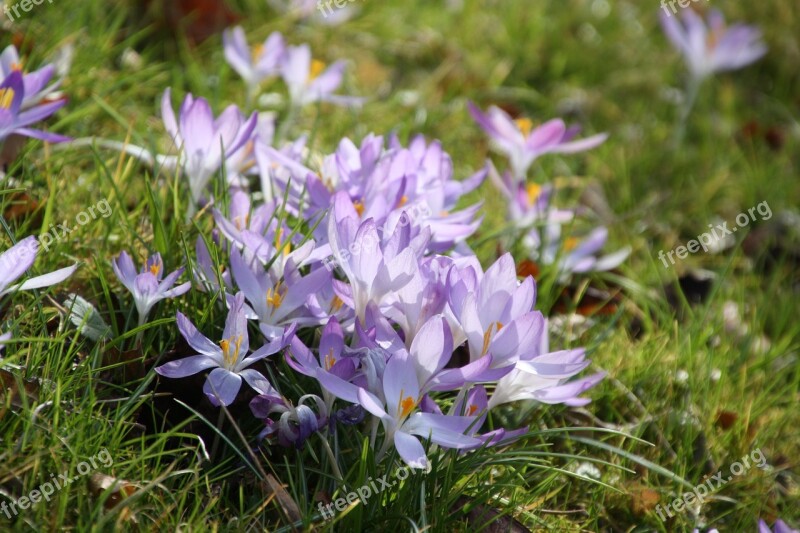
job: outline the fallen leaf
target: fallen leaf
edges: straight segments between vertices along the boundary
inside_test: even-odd
[[[727,430],[731,428],[738,419],[738,414],[734,412],[730,411],[723,411],[718,412],[717,418],[715,424],[723,430]]]
[[[9,404],[14,408],[21,409],[25,407],[38,402],[38,398],[40,385],[36,380],[26,380],[4,369],[0,369],[0,421],[3,417]]]

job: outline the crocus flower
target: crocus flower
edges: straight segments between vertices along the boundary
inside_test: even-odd
[[[234,28],[225,30],[223,34],[223,45],[225,58],[231,66],[244,80],[248,87],[248,95],[254,95],[260,83],[273,76],[279,74],[280,66],[284,56],[286,47],[283,36],[278,32],[273,32],[262,44],[255,47],[251,50],[247,42],[245,33],[242,27],[237,26]]]
[[[358,401],[363,408],[381,420],[385,430],[385,440],[381,451],[384,452],[393,444],[404,462],[413,468],[424,469],[428,467],[428,460],[423,447],[418,437],[426,438],[445,448],[466,449],[480,446],[481,440],[464,434],[476,421],[474,416],[452,416],[420,412],[417,409],[423,397],[416,372],[406,354],[396,354],[388,361],[383,377],[383,394],[385,402],[363,388],[358,390]]]
[[[29,128],[29,126],[50,116],[66,104],[66,100],[61,100],[36,106],[27,110],[22,110],[22,104],[25,98],[25,90],[22,74],[18,71],[12,71],[0,84],[0,143],[4,142],[7,137],[14,134],[35,138],[51,142],[63,142],[70,139],[60,135]]]
[[[186,293],[191,287],[191,282],[187,282],[173,288],[177,279],[184,271],[183,267],[163,277],[163,263],[159,252],[149,258],[141,272],[137,273],[133,260],[124,250],[117,259],[111,262],[113,269],[120,282],[132,293],[139,316],[139,326],[143,325],[152,307],[161,300],[178,297]]]
[[[589,399],[578,396],[598,383],[605,375],[604,371],[577,380],[566,381],[587,367],[591,363],[585,359],[585,351],[581,349],[565,350],[549,353],[549,343],[546,323],[544,333],[539,337],[538,342],[527,355],[526,359],[517,362],[513,371],[500,379],[487,405],[489,409],[505,403],[520,400],[536,400],[543,403],[554,404],[561,403],[572,406],[580,406],[589,403]]]
[[[243,378],[255,390],[261,394],[278,396],[277,392],[261,373],[248,367],[260,360],[277,352],[284,347],[294,332],[293,328],[287,329],[287,334],[274,340],[248,356],[249,342],[244,306],[244,294],[236,293],[228,315],[222,337],[218,344],[201,334],[190,320],[178,311],[177,316],[178,327],[182,336],[198,354],[161,365],[154,370],[159,374],[171,378],[183,378],[213,367],[202,389],[213,405],[230,405],[235,399],[240,389]]]
[[[287,48],[287,54],[281,69],[282,76],[288,87],[293,106],[302,107],[320,101],[343,105],[360,105],[363,99],[332,94],[341,86],[345,65],[344,61],[338,61],[328,67],[322,62],[318,60],[312,60],[310,47],[306,44],[298,46],[291,46]]]
[[[468,435],[476,437],[484,444],[491,446],[501,444],[506,444],[520,437],[528,432],[528,426],[513,430],[509,430],[505,428],[498,428],[479,435],[479,431],[485,420],[489,409],[488,398],[485,388],[481,385],[473,387],[465,396],[460,396],[453,408],[453,413],[457,415],[473,416],[477,417],[476,422],[469,428]]]
[[[758,525],[758,533],[800,533],[800,530],[794,529],[792,528],[782,520],[778,519],[774,524],[771,530],[764,520],[759,520]]]
[[[323,400],[316,395],[308,394],[301,397],[296,406],[278,397],[262,394],[253,399],[250,403],[250,407],[254,416],[264,421],[267,426],[258,436],[262,439],[277,435],[278,444],[285,447],[293,446],[298,449],[302,449],[306,440],[314,433],[325,428],[328,422],[328,410]],[[279,421],[275,422],[268,417],[274,414],[280,414]],[[317,409],[317,413],[307,404],[313,402]]]
[[[254,112],[247,120],[235,105],[229,106],[215,119],[207,101],[203,98],[194,98],[191,94],[187,94],[182,105],[177,120],[171,102],[171,91],[167,88],[162,99],[162,117],[167,131],[174,141],[175,147],[181,151],[179,156],[159,160],[167,167],[181,166],[188,177],[192,199],[195,204],[199,204],[212,177],[230,160],[234,160],[240,150],[252,149],[251,137],[257,122],[257,116]],[[235,180],[242,168],[227,168],[226,174],[229,180]]]
[[[338,296],[350,307],[355,310],[357,318],[363,323],[367,307],[370,302],[381,306],[385,297],[397,291],[411,280],[417,268],[418,261],[430,237],[429,229],[412,240],[407,226],[397,227],[391,237],[384,239],[379,234],[375,223],[371,218],[359,224],[358,215],[351,201],[343,191],[335,195],[333,209],[329,217],[328,228],[329,242],[335,259],[344,272],[350,284],[334,284]]]
[[[303,325],[314,325],[319,323],[319,318],[312,315],[305,306],[310,295],[317,291],[325,284],[330,284],[331,273],[322,267],[312,271],[306,277],[300,274],[298,265],[290,259],[284,269],[284,276],[277,278],[267,271],[259,261],[250,254],[243,254],[237,249],[232,249],[231,254],[231,268],[234,280],[251,305],[245,309],[249,318],[258,319],[260,328],[267,338],[272,339],[281,335],[285,326],[292,324]]]
[[[578,140],[573,140],[580,130],[575,127],[567,128],[563,120],[553,119],[534,129],[531,119],[524,118],[513,120],[504,110],[492,105],[485,114],[476,106],[469,102],[469,110],[475,120],[488,135],[498,151],[508,156],[514,179],[523,181],[530,166],[539,156],[550,153],[575,153],[591,149],[603,143],[609,137],[605,133]]]
[[[60,269],[54,272],[31,278],[20,284],[9,286],[23,275],[34,264],[38,251],[39,244],[35,237],[29,236],[7,250],[0,255],[0,297],[21,290],[32,290],[50,286],[59,283],[67,278],[77,269],[77,265]]]
[[[767,48],[763,42],[760,30],[753,26],[737,24],[727,28],[723,14],[719,10],[711,9],[706,22],[693,9],[683,9],[681,15],[682,21],[676,16],[672,16],[665,12],[660,15],[662,26],[668,38],[676,48],[684,55],[693,78],[699,81],[715,73],[739,69],[756,61],[766,54]]]
[[[495,380],[510,372],[518,361],[530,358],[539,342],[544,329],[544,318],[540,312],[533,310],[536,292],[534,279],[528,276],[522,283],[518,282],[513,258],[507,252],[483,273],[471,265],[463,269],[452,268],[449,277],[449,303],[466,337],[470,354],[470,361],[474,362],[487,355],[494,357],[491,369],[474,381]]]
[[[4,79],[14,71],[18,71],[22,73],[24,89],[24,96],[21,106],[22,111],[31,108],[39,104],[52,95],[59,87],[70,66],[72,51],[72,46],[67,46],[61,49],[55,62],[51,64],[47,64],[32,72],[23,72],[23,63],[15,46],[10,44],[0,55],[0,79]],[[58,79],[50,85],[47,85],[57,73]]]

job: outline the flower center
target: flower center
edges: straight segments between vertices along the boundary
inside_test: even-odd
[[[570,237],[566,239],[565,240],[563,246],[564,250],[566,251],[570,251],[576,248],[580,242],[579,238],[574,237]]]
[[[487,353],[492,339],[493,333],[498,332],[502,329],[504,325],[499,322],[493,322],[490,326],[486,331],[483,338],[483,343],[482,356],[486,355]]]
[[[309,81],[313,81],[315,79],[324,71],[326,67],[325,63],[319,60],[312,60],[310,68]]]
[[[263,54],[265,50],[265,48],[263,44],[258,44],[253,47],[252,52],[252,62],[256,63]]]
[[[149,266],[149,272],[155,276],[158,277],[159,274],[162,266],[160,261],[153,264]]]
[[[527,186],[526,190],[528,198],[531,204],[535,203],[541,193],[541,186],[535,183],[532,183]]]
[[[281,294],[281,282],[278,282],[274,288],[270,288],[267,292],[266,299],[267,304],[272,307],[272,313],[280,306],[284,298],[285,294]]]
[[[400,199],[397,207],[403,207],[408,201],[408,197],[405,195],[403,195]]]
[[[244,230],[248,226],[249,222],[249,214],[244,214],[246,215],[235,217],[234,222],[236,228],[240,231]]]
[[[334,356],[333,352],[333,348],[330,348],[329,353],[325,356],[324,363],[326,370],[330,370],[334,365],[336,363],[336,359]]]
[[[531,132],[533,128],[533,122],[528,118],[519,118],[514,121],[524,136],[527,137]]]
[[[363,216],[363,215],[365,208],[364,203],[360,200],[356,200],[358,201],[354,202],[354,207],[359,216]]]
[[[5,109],[10,109],[15,95],[15,91],[11,88],[7,88],[3,89],[0,89],[0,108]]]
[[[233,369],[238,361],[241,345],[244,337],[240,335],[235,339],[224,339],[219,342],[223,353],[223,359],[225,366],[229,369]]]
[[[473,416],[476,411],[478,410],[478,406],[476,405],[470,405],[468,408],[467,412],[467,416]]]
[[[337,296],[339,295],[334,295],[333,300],[332,298],[330,309],[331,313],[334,313],[339,311],[342,307],[344,302]]]
[[[406,418],[416,406],[416,402],[413,397],[404,395],[404,390],[401,389],[399,402],[398,407],[399,418],[402,419]]]

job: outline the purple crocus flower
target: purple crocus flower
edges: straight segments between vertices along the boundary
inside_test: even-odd
[[[164,266],[160,254],[157,253],[149,258],[141,272],[137,273],[133,260],[124,250],[117,259],[111,262],[113,269],[120,282],[132,293],[139,316],[139,326],[143,325],[152,307],[161,300],[178,297],[186,293],[191,287],[191,282],[187,282],[173,288],[177,279],[184,271],[183,267],[163,277]]]
[[[245,309],[249,318],[258,319],[261,330],[267,338],[272,339],[281,335],[285,326],[292,324],[303,325],[315,325],[319,323],[319,318],[312,315],[305,306],[309,296],[326,284],[330,284],[331,274],[327,269],[321,267],[311,271],[307,276],[301,276],[298,265],[290,258],[283,269],[283,276],[277,277],[265,269],[258,259],[247,253],[243,254],[237,249],[232,249],[231,254],[231,268],[234,280],[251,305]]]
[[[660,17],[662,26],[671,43],[684,55],[693,78],[699,81],[715,73],[739,69],[756,61],[766,54],[767,48],[763,42],[760,30],[753,26],[737,24],[727,28],[723,14],[719,10],[711,9],[705,22],[693,9],[683,9],[681,15],[682,21],[676,16],[671,16],[665,12]]]
[[[554,265],[558,272],[561,279],[567,279],[572,273],[601,272],[613,269],[620,265],[630,254],[630,248],[626,247],[604,256],[598,256],[608,240],[608,230],[604,227],[595,228],[583,238],[573,236],[563,237],[563,222],[552,217],[548,217],[544,222],[544,228],[534,228],[528,233],[523,241],[531,251],[531,259],[543,265]]]
[[[481,440],[464,434],[476,421],[475,416],[451,416],[438,414],[419,412],[417,408],[424,397],[413,365],[406,354],[399,353],[392,356],[387,363],[383,376],[383,401],[374,394],[362,388],[358,390],[358,401],[363,408],[381,420],[385,430],[385,439],[378,458],[393,444],[403,461],[411,467],[423,469],[428,468],[428,460],[423,447],[418,437],[427,438],[434,443],[446,448],[467,449],[480,446]]]
[[[357,213],[349,197],[342,191],[335,195],[328,225],[329,242],[335,259],[351,284],[334,283],[337,294],[348,306],[355,310],[356,316],[363,324],[368,304],[381,305],[386,297],[396,292],[412,279],[420,258],[430,237],[430,232],[427,228],[417,237],[411,240],[408,225],[398,226],[390,237],[384,239],[379,234],[375,222],[370,218],[360,224]]]
[[[33,235],[23,239],[0,255],[0,297],[21,290],[32,290],[50,286],[59,283],[69,277],[77,268],[78,264],[43,275],[31,278],[20,284],[10,285],[14,282],[33,266],[39,249],[39,243]]]
[[[237,73],[243,78],[248,88],[248,95],[252,97],[262,82],[271,77],[279,74],[286,47],[283,36],[278,32],[273,32],[262,44],[258,45],[251,50],[247,42],[245,33],[242,27],[237,26],[231,29],[227,29],[223,34],[223,47],[226,60]]]
[[[450,288],[449,303],[467,339],[471,363],[489,354],[494,358],[491,369],[474,381],[489,381],[496,380],[510,372],[519,360],[529,358],[534,347],[538,346],[544,330],[545,319],[540,312],[532,310],[536,294],[534,279],[528,276],[522,283],[518,282],[513,258],[507,252],[483,273],[471,265],[463,269],[451,268],[448,284]]]
[[[42,101],[46,95],[44,91],[45,87],[52,77],[55,69],[53,65],[45,65],[45,66],[33,72],[22,74],[24,90],[24,98],[21,105],[23,109],[28,108]],[[5,48],[0,56],[0,78],[4,79],[14,71],[22,72],[22,61],[16,48],[13,44]]]
[[[4,142],[7,137],[13,134],[30,137],[51,142],[63,142],[70,139],[60,135],[29,128],[29,126],[50,116],[66,104],[66,100],[61,100],[36,106],[27,110],[22,110],[22,104],[25,98],[25,90],[22,73],[18,71],[12,71],[0,84],[0,145]]]
[[[338,61],[328,67],[322,62],[318,60],[312,60],[310,47],[306,44],[298,46],[288,46],[281,70],[282,76],[288,87],[293,106],[302,107],[319,101],[348,106],[359,105],[364,101],[360,98],[343,96],[332,94],[341,86],[345,67],[344,61]]]
[[[549,343],[546,322],[544,330],[538,341],[526,355],[525,359],[517,362],[513,371],[500,379],[487,405],[489,409],[510,402],[520,400],[536,400],[543,403],[554,404],[561,403],[572,406],[580,406],[590,403],[589,399],[579,397],[580,394],[597,384],[605,375],[604,371],[573,381],[566,381],[585,369],[590,363],[585,357],[585,350],[581,348],[554,352],[549,353]]]
[[[188,343],[198,354],[161,365],[154,370],[159,374],[171,378],[183,378],[213,367],[206,380],[203,390],[213,405],[230,405],[235,399],[240,389],[243,378],[255,390],[261,394],[277,396],[277,392],[261,373],[248,367],[260,360],[279,351],[294,334],[293,328],[289,328],[284,336],[276,339],[248,356],[249,342],[244,306],[244,294],[236,293],[227,318],[221,341],[217,344],[201,334],[188,318],[178,311],[177,316],[178,328]]]
[[[259,435],[259,439],[268,438],[277,434],[278,443],[285,447],[293,446],[298,449],[302,449],[306,440],[314,433],[325,428],[328,423],[328,409],[322,399],[312,394],[305,395],[300,398],[296,406],[278,397],[262,394],[253,399],[250,403],[250,407],[254,416],[262,420],[267,426]],[[274,414],[280,414],[279,420],[275,422],[268,417]],[[317,409],[317,413],[306,403],[313,403]]]
[[[489,136],[498,151],[509,157],[512,173],[516,180],[524,180],[530,166],[539,156],[550,153],[575,153],[591,149],[603,143],[609,137],[605,133],[578,140],[573,140],[580,130],[575,127],[567,128],[563,120],[553,119],[535,128],[531,120],[524,118],[513,120],[504,110],[492,105],[485,114],[476,106],[469,102],[469,110],[475,120]]]
[[[501,444],[507,444],[520,437],[528,432],[527,426],[513,430],[508,430],[504,428],[500,428],[481,434],[478,433],[486,418],[489,409],[487,392],[482,385],[477,385],[468,392],[465,397],[460,396],[458,401],[454,404],[453,413],[458,415],[473,416],[477,417],[475,424],[470,428],[467,434],[475,437],[481,440],[482,444],[491,446]]]
[[[171,102],[171,90],[167,89],[162,98],[162,117],[167,131],[172,138],[177,149],[181,151],[180,156],[159,158],[163,165],[172,168],[180,165],[188,177],[192,199],[195,204],[199,204],[212,177],[229,161],[240,160],[238,151],[252,149],[251,138],[257,122],[257,116],[254,112],[247,120],[235,105],[229,106],[215,119],[209,104],[204,98],[194,98],[191,94],[187,94],[182,105],[177,120]],[[228,180],[235,180],[242,168],[226,168]]]
[[[800,530],[794,529],[792,528],[781,519],[776,520],[771,530],[765,521],[760,519],[758,523],[758,533],[800,533]]]

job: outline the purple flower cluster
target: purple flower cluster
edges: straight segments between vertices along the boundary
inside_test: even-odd
[[[227,210],[216,202],[208,207],[216,226],[210,238],[198,237],[193,271],[199,290],[218,294],[229,310],[226,325],[218,340],[203,335],[182,312],[177,315],[178,329],[195,354],[157,367],[157,374],[178,379],[209,370],[203,391],[214,405],[230,405],[238,396],[243,381],[259,394],[250,404],[254,415],[266,423],[261,436],[299,447],[311,434],[359,424],[366,416],[374,446],[383,426],[380,458],[393,446],[408,465],[422,469],[429,465],[421,438],[445,448],[468,450],[508,441],[526,432],[526,428],[498,428],[481,434],[489,409],[518,400],[580,405],[589,401],[580,395],[602,378],[602,373],[572,380],[589,365],[582,349],[550,352],[546,319],[534,308],[537,288],[532,277],[519,281],[513,259],[507,253],[485,271],[465,241],[480,227],[479,204],[461,207],[463,196],[480,186],[489,172],[489,166],[460,181],[454,178],[453,162],[440,143],[415,136],[406,146],[395,136],[368,135],[358,144],[345,137],[331,155],[312,152],[302,137],[281,147],[273,146],[273,124],[263,124],[257,113],[247,118],[233,105],[215,119],[207,100],[187,95],[176,117],[167,90],[161,107],[166,129],[181,151],[179,156],[158,156],[163,165],[182,168],[189,178],[190,196],[199,203],[213,175],[224,168],[230,188]],[[332,94],[341,82],[342,62],[325,69],[311,61],[308,46],[288,47],[278,33],[268,37],[263,46],[251,52],[240,27],[225,33],[225,55],[253,92],[265,78],[280,75],[288,86],[293,105],[300,106],[321,100],[350,103]],[[163,277],[162,259],[156,254],[139,273],[126,252],[114,262],[115,273],[134,297],[141,325],[157,301],[186,293],[190,283],[174,286],[183,269]],[[509,146],[518,140],[537,154],[581,150],[601,143],[604,135],[578,142],[559,120],[531,139],[507,139]],[[319,383],[294,403],[263,373],[262,360],[283,350],[289,368]],[[262,346],[252,352],[248,320],[257,328]],[[253,180],[262,186],[257,194],[250,191]]]
[[[501,177],[492,166],[490,178],[508,202],[508,220],[522,235],[520,240],[532,261],[541,266],[553,268],[563,281],[571,275],[616,268],[625,260],[631,250],[626,249],[604,256],[599,256],[609,236],[606,227],[596,227],[587,233],[573,234],[574,225],[580,214],[580,210],[558,208],[553,205],[555,187],[551,184],[527,183],[527,173],[534,161],[542,155],[553,153],[568,154],[587,150],[602,144],[607,138],[607,134],[600,134],[576,141],[579,128],[566,126],[561,119],[551,120],[534,129],[531,119],[523,118],[514,120],[502,110],[493,106],[485,113],[470,103],[470,112],[478,124],[489,136],[494,147],[509,159],[509,168]]]

